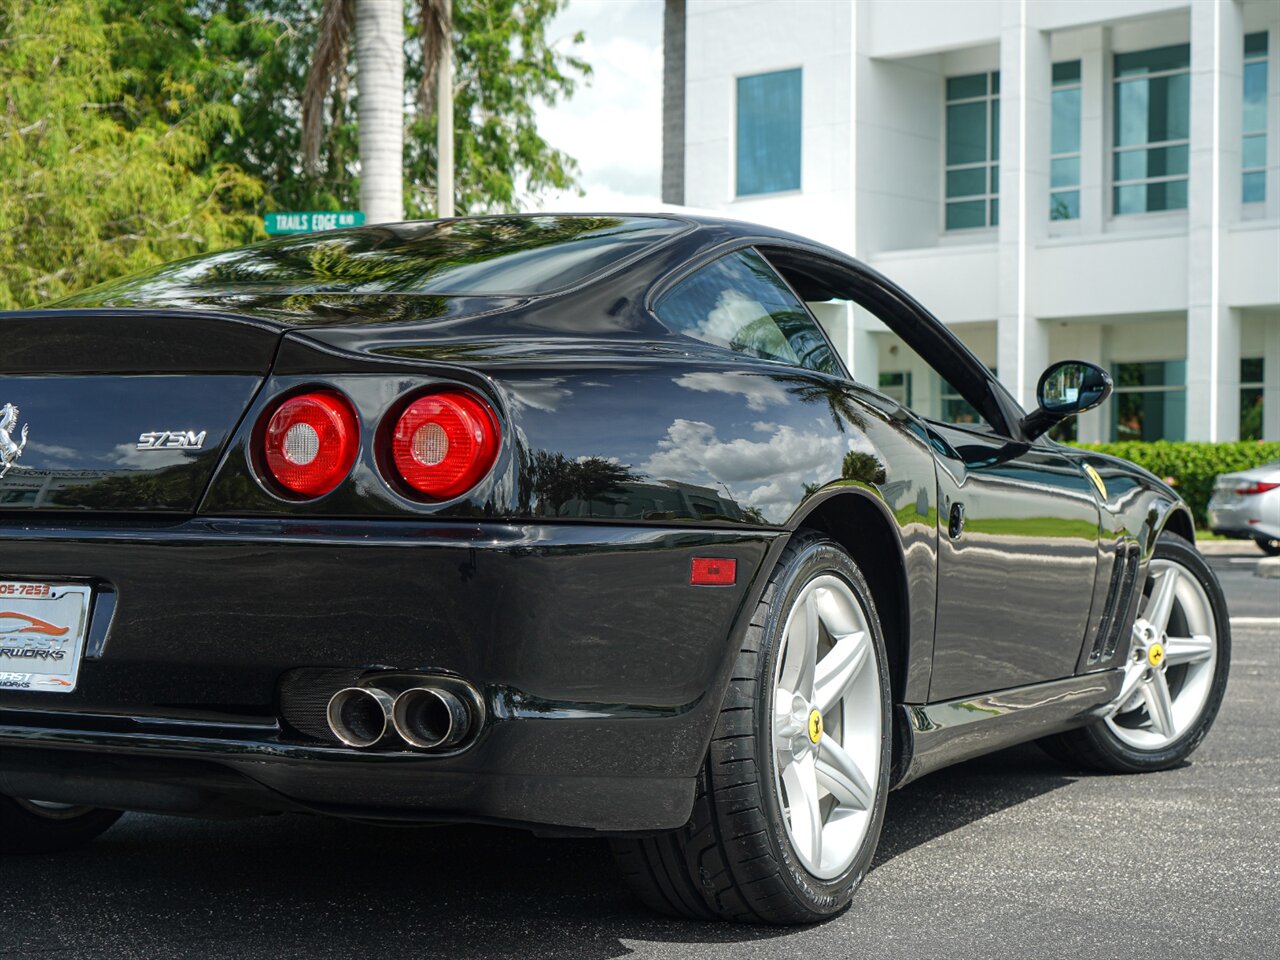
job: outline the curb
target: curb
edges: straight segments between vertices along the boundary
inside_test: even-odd
[[[1257,577],[1269,579],[1280,579],[1280,557],[1262,559],[1257,563],[1254,574]]]
[[[1196,542],[1197,549],[1201,554],[1213,556],[1223,555],[1256,557],[1261,556],[1261,549],[1251,540],[1205,540]]]

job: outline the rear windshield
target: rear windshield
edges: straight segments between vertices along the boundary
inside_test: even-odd
[[[379,226],[278,240],[183,261],[86,291],[95,301],[168,299],[176,295],[247,294],[383,294],[524,296],[548,293],[574,285],[613,264],[688,228],[682,221],[651,217],[586,216],[499,217]]]

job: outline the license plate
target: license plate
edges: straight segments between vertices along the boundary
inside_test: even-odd
[[[14,581],[0,581],[0,690],[18,690],[31,692],[68,693],[75,689],[87,627],[92,587],[80,584]]]

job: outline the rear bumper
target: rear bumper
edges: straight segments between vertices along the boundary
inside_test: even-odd
[[[1280,513],[1280,497],[1275,498],[1274,504],[1268,502],[1269,493],[1254,498],[1252,503],[1237,499],[1223,502],[1215,498],[1210,501],[1207,510],[1207,516],[1211,530],[1220,535],[1245,539],[1271,539],[1280,538],[1280,516],[1271,516]]]
[[[83,662],[77,690],[64,696],[0,691],[0,792],[126,808],[207,814],[296,809],[370,818],[493,821],[556,828],[621,832],[678,827],[688,816],[695,780],[725,686],[735,637],[778,531],[591,525],[234,521],[192,521],[162,529],[0,529],[6,577],[85,579],[116,592],[115,615],[97,658]],[[430,756],[404,749],[354,750],[299,733],[279,717],[280,676],[298,667],[439,671],[464,677],[484,692],[487,720],[474,744],[451,756]],[[736,558],[739,579],[733,587],[691,587],[687,575],[695,554]]]

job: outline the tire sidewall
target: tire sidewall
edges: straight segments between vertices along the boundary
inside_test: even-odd
[[[831,915],[844,907],[870,867],[882,827],[889,782],[892,723],[886,649],[874,603],[863,576],[845,552],[828,540],[816,540],[802,545],[778,577],[775,594],[764,625],[757,686],[756,719],[757,757],[764,757],[759,767],[761,802],[769,828],[769,838],[786,884],[818,915]],[[800,862],[793,851],[775,785],[777,775],[772,736],[774,701],[774,677],[788,615],[801,591],[814,577],[827,574],[837,576],[849,586],[863,609],[872,636],[875,665],[881,693],[881,744],[876,794],[870,824],[861,845],[849,867],[837,877],[826,881],[812,875]]]
[[[1230,622],[1226,602],[1216,577],[1203,557],[1191,543],[1167,531],[1158,539],[1152,558],[1172,561],[1199,583],[1209,600],[1217,633],[1217,645],[1214,675],[1207,700],[1196,722],[1177,740],[1159,750],[1141,750],[1121,740],[1104,721],[1097,723],[1091,730],[1097,746],[1125,766],[1137,772],[1167,768],[1181,762],[1199,746],[1211,727],[1223,700],[1228,679],[1231,654]]]

